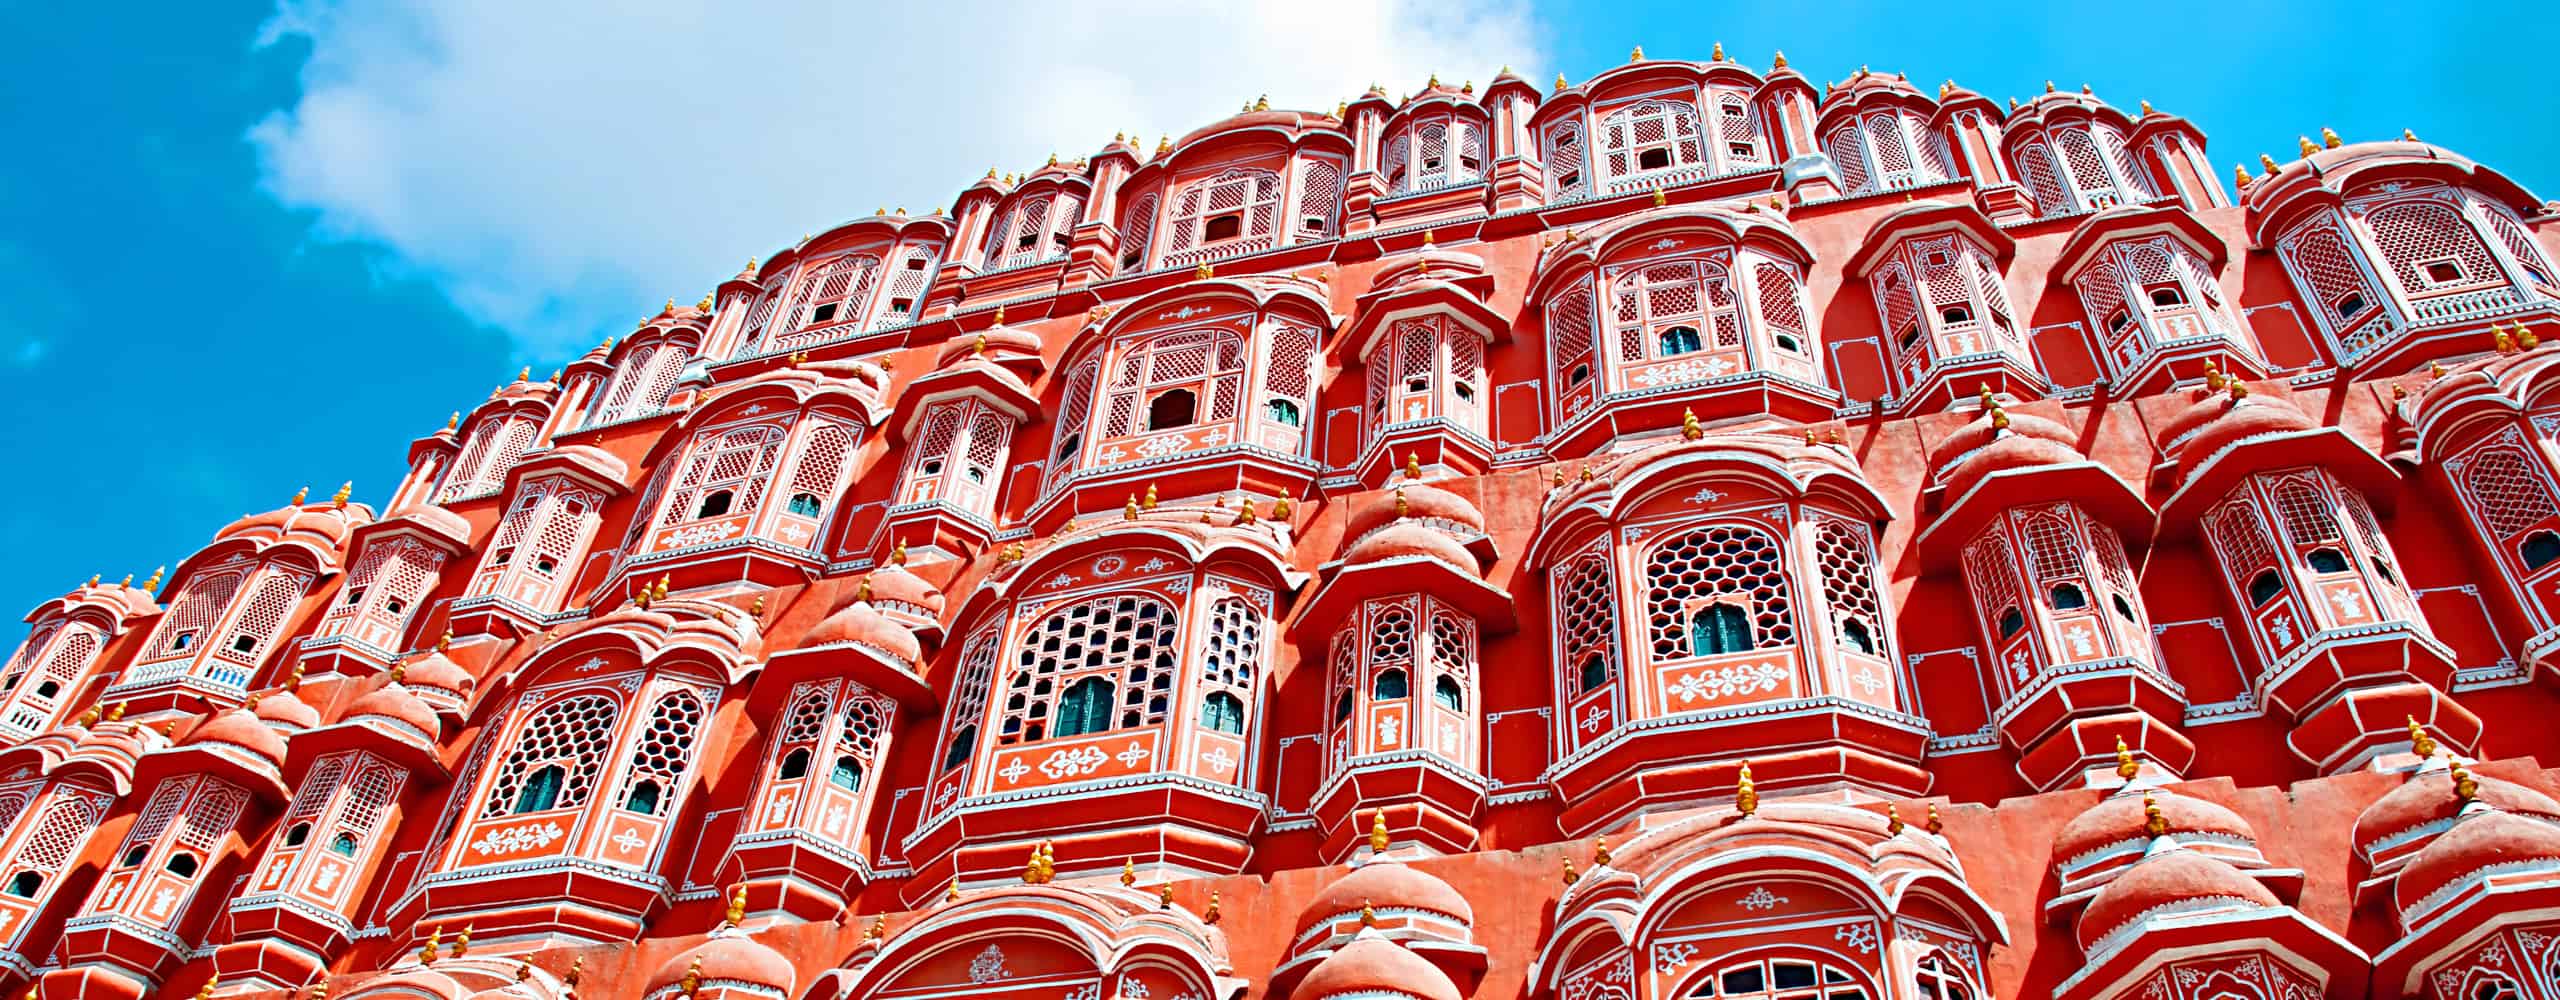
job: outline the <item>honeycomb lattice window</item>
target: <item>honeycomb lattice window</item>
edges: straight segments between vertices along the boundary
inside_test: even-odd
[[[1659,544],[1647,559],[1646,574],[1653,657],[1658,661],[1691,656],[1691,616],[1701,605],[1739,601],[1750,617],[1754,648],[1781,648],[1793,642],[1793,618],[1781,544],[1762,531],[1738,525],[1719,524],[1688,531]]]
[[[1178,618],[1171,606],[1151,596],[1120,594],[1079,600],[1040,619],[1022,638],[1016,667],[1009,682],[999,738],[1004,746],[1046,738],[1064,691],[1087,678],[1100,678],[1118,691],[1118,719],[1111,728],[1128,728],[1162,722],[1177,667]]]
[[[2466,463],[2459,476],[2465,497],[2496,539],[2506,540],[2539,524],[2556,514],[2552,493],[2541,473],[2519,448],[2501,444],[2479,452]]]
[[[1569,688],[1579,696],[1616,677],[1614,593],[1606,550],[1586,552],[1559,571],[1553,599]]]
[[[1875,584],[1875,561],[1865,529],[1837,518],[1823,517],[1817,519],[1816,554],[1824,585],[1824,595],[1844,634],[1863,634],[1867,640],[1866,652],[1889,657],[1890,620]],[[1856,629],[1848,627],[1854,621]]]
[[[522,726],[492,781],[482,809],[486,815],[504,815],[513,809],[529,775],[540,768],[557,764],[562,769],[562,786],[551,804],[555,808],[573,808],[584,804],[600,775],[619,714],[618,702],[604,695],[588,694],[561,698],[543,706]]]
[[[648,716],[631,751],[623,788],[622,808],[655,815],[666,813],[689,766],[705,711],[700,697],[688,690],[676,690],[662,696]]]

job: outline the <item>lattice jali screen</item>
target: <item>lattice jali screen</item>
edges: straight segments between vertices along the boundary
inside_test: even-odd
[[[32,870],[48,876],[65,870],[74,854],[98,825],[103,816],[102,804],[77,795],[58,795],[44,810],[12,859],[11,870]]]
[[[1645,576],[1653,658],[1658,661],[1690,657],[1691,612],[1702,603],[1738,602],[1751,618],[1754,648],[1783,647],[1793,642],[1793,612],[1782,547],[1764,531],[1739,525],[1719,524],[1688,531],[1657,544],[1646,560]]]
[[[1281,184],[1279,174],[1273,170],[1237,167],[1188,185],[1177,195],[1169,223],[1169,242],[1162,266],[1179,267],[1273,247],[1278,233],[1276,218]],[[1211,232],[1211,223],[1233,216],[1233,236]]]
[[[1609,560],[1604,548],[1582,554],[1556,572],[1551,599],[1558,622],[1557,632],[1564,654],[1563,668],[1570,678],[1592,655],[1600,658],[1606,677],[1616,677],[1616,602]]]
[[[2458,476],[2466,499],[2497,540],[2506,540],[2537,525],[2557,513],[2550,488],[2534,462],[2515,446],[2500,444],[2476,452],[2463,466]]]
[[[964,732],[974,735],[984,713],[992,685],[994,668],[999,655],[1000,627],[989,627],[971,638],[962,651],[956,683],[938,752],[947,755]],[[951,770],[937,765],[937,772]],[[958,764],[966,765],[965,757]]]
[[[662,816],[670,810],[691,761],[705,709],[700,697],[692,690],[678,689],[663,694],[648,715],[631,750],[624,782],[624,802],[618,804],[629,808],[631,790],[644,781],[655,782],[659,793],[647,803],[649,813]]]
[[[565,771],[561,788],[553,803],[553,808],[572,808],[584,805],[600,777],[620,713],[616,700],[598,693],[560,697],[537,710],[519,730],[491,782],[483,807],[484,815],[503,815],[513,808],[528,776],[538,768],[556,763]]]
[[[1826,154],[1832,161],[1843,194],[1857,194],[1870,190],[1870,176],[1862,128],[1855,119],[1850,119],[1824,137],[1823,144]]]
[[[2208,535],[2235,580],[2244,581],[2256,571],[2276,565],[2273,547],[2260,520],[2258,509],[2248,501],[2236,501],[2222,506],[2207,516]]]
[[[1313,238],[1335,233],[1342,199],[1342,168],[1331,160],[1307,160],[1301,170],[1296,226],[1299,233]]]
[[[1543,134],[1543,157],[1551,201],[1561,201],[1586,195],[1591,188],[1581,123],[1578,118],[1556,123]]]
[[[2451,193],[2439,191],[2424,197],[2390,202],[2367,210],[2363,218],[2383,256],[2404,289],[2414,297],[2502,283],[2506,278],[2480,237],[2449,200]],[[2442,280],[2433,273],[2449,262],[2456,265],[2459,274]]]
[[[2304,478],[2287,478],[2272,484],[2272,500],[2286,535],[2293,544],[2306,546],[2342,540],[2343,536],[2328,494],[2319,484]]]
[[[2057,178],[2055,165],[2048,147],[2040,142],[2021,145],[2015,157],[2018,174],[2023,178],[2043,216],[2064,214],[2075,210],[2076,204]]]
[[[1024,634],[1016,655],[1018,664],[1010,679],[999,737],[1004,746],[1045,738],[1057,698],[1070,681],[1097,675],[1111,679],[1121,698],[1116,729],[1161,723],[1178,662],[1178,620],[1173,607],[1158,599],[1138,594],[1116,594],[1080,600],[1043,617]]]
[[[1858,621],[1872,644],[1872,653],[1889,658],[1892,623],[1876,585],[1875,556],[1865,528],[1828,516],[1816,518],[1815,557],[1822,579],[1824,594],[1836,621]]]

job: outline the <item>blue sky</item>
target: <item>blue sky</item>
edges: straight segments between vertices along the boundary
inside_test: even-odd
[[[1927,91],[1949,76],[1996,99],[2086,83],[2122,107],[2142,98],[2200,123],[2221,172],[2328,124],[2352,140],[2408,129],[2503,170],[2543,197],[2560,196],[2560,100],[2539,83],[2535,44],[2560,26],[2549,5],[2450,6],[2411,15],[2377,6],[2076,5],[2022,20],[2015,5],[1914,20],[1922,5],[1507,5],[1463,12],[1332,0],[1222,6],[1137,2],[1051,24],[1031,5],[949,3],[875,11],[838,3],[573,2],[200,0],[152,7],[0,4],[0,31],[22,43],[0,70],[0,113],[14,147],[0,173],[0,416],[16,431],[19,487],[0,493],[0,531],[18,543],[0,572],[0,610],[13,616],[83,580],[176,564],[231,518],[353,479],[358,499],[379,503],[404,470],[406,445],[528,364],[544,372],[672,298],[690,302],[751,257],[876,206],[936,207],[991,164],[1012,171],[1097,148],[1113,131],[1181,132],[1267,92],[1277,105],[1328,108],[1374,81],[1409,91],[1428,73],[1482,82],[1507,63],[1535,82],[1587,77],[1641,44],[1656,58],[1704,58],[1713,40],[1758,68],[1776,48],[1815,80],[1902,70]]]

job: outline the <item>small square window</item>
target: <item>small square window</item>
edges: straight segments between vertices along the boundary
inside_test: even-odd
[[[833,319],[838,309],[838,305],[834,303],[828,303],[817,307],[812,313],[810,322],[814,324],[827,322]]]
[[[906,269],[912,271],[920,271],[925,270],[927,262],[924,258],[919,257],[909,259],[906,263]]]
[[[1731,143],[1729,147],[1729,153],[1736,157],[1748,158],[1757,155],[1754,147],[1747,143]]]
[[[244,653],[252,652],[257,647],[257,641],[253,635],[243,634],[235,637],[232,647],[234,651]]]
[[[2421,266],[2428,280],[2435,284],[2441,285],[2461,282],[2464,277],[2463,270],[2457,261],[2449,259],[2425,262]]]
[[[1241,234],[1242,218],[1240,214],[1230,213],[1209,218],[1203,224],[1202,238],[1203,242],[1214,242],[1236,238]]]

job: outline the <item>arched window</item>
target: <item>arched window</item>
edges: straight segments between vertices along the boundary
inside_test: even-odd
[[[1601,146],[1612,178],[1623,178],[1642,172],[1702,164],[1704,160],[1696,105],[1686,101],[1647,100],[1608,112],[1600,121]]]
[[[1401,699],[1408,696],[1408,676],[1402,669],[1386,669],[1378,672],[1372,680],[1372,697],[1376,699]]]
[[[1242,701],[1234,695],[1223,691],[1213,691],[1203,699],[1202,724],[1205,728],[1240,735],[1244,730],[1244,707]]]
[[[837,757],[829,777],[830,783],[839,788],[851,791],[860,789],[863,780],[864,770],[859,761],[849,755]]]
[[[565,771],[560,765],[547,765],[535,771],[525,781],[512,809],[515,814],[546,810],[555,807],[564,783]]]
[[[147,845],[137,844],[129,848],[125,853],[121,861],[121,867],[130,868],[141,865],[147,857],[149,849]]]
[[[2249,597],[2253,607],[2262,608],[2282,594],[2284,588],[2280,575],[2273,570],[2266,570],[2258,573],[2251,580],[2248,587]]]
[[[755,512],[775,473],[787,435],[784,425],[771,421],[702,432],[695,439],[685,460],[673,469],[668,499],[658,526],[667,527],[688,521]]]
[[[1614,675],[1615,604],[1608,560],[1602,552],[1592,552],[1576,558],[1561,571],[1552,597],[1559,622],[1557,630],[1564,662],[1572,665],[1576,696],[1588,694],[1606,686]]]
[[[543,706],[517,731],[492,783],[483,808],[488,815],[506,815],[583,805],[600,776],[619,713],[615,700],[599,694],[580,694],[559,699]]]
[[[1162,266],[1177,267],[1266,248],[1277,243],[1280,179],[1274,170],[1237,167],[1189,184],[1178,193],[1166,223],[1168,243]]]
[[[1119,268],[1120,273],[1133,273],[1144,269],[1148,249],[1148,243],[1154,227],[1159,201],[1156,193],[1150,192],[1135,199],[1124,212],[1118,228]]]
[[[1917,995],[1925,1000],[1974,1000],[1974,993],[1962,971],[1939,954],[1933,953],[1921,959],[1915,969],[1914,985]]]
[[[2344,572],[2350,569],[2350,564],[2346,557],[2336,549],[2326,547],[2314,550],[2307,555],[2306,562],[2313,571],[2321,573],[2333,573]]]
[[[1060,699],[1054,734],[1062,738],[1106,731],[1111,728],[1111,711],[1115,687],[1109,679],[1097,676],[1089,676],[1070,684]]]
[[[1434,679],[1433,701],[1441,707],[1454,711],[1464,711],[1464,697],[1461,684],[1455,677],[1444,674]]]
[[[2519,553],[2527,570],[2538,570],[2560,560],[2560,534],[2547,530],[2536,532],[2528,536],[2519,547]]]
[[[1149,416],[1147,430],[1154,431],[1173,429],[1189,425],[1195,421],[1196,397],[1190,389],[1178,388],[1166,391],[1151,399],[1148,409]]]
[[[31,899],[42,889],[43,877],[40,873],[33,871],[20,871],[13,875],[7,885],[7,890],[10,895]]]
[[[2019,608],[2012,607],[2002,609],[1997,621],[2000,638],[2005,640],[2016,636],[2025,627],[2025,619]]]
[[[305,843],[311,830],[311,825],[308,821],[295,824],[288,828],[282,842],[289,847],[298,846]],[[138,863],[138,859],[130,859],[125,863],[129,864]]]
[[[1703,344],[1697,330],[1693,327],[1683,325],[1665,329],[1660,335],[1659,353],[1664,356],[1670,356],[1703,350]]]
[[[1877,651],[1874,640],[1864,623],[1855,619],[1846,619],[1841,622],[1840,633],[1842,644],[1850,649],[1863,654],[1874,655]]]
[[[332,839],[329,848],[332,852],[342,857],[354,857],[357,850],[357,842],[355,837],[349,833],[341,832]]]
[[[1722,1000],[1872,1000],[1872,996],[1846,969],[1806,959],[1774,957],[1725,963],[1692,985],[1686,996]]]
[[[785,780],[800,778],[806,775],[812,755],[810,750],[804,747],[792,750],[784,756],[777,770],[777,778]]]
[[[2054,585],[2049,592],[2051,606],[2058,610],[2073,610],[2085,608],[2088,602],[2085,593],[2079,585],[2068,583]]]
[[[1334,722],[1338,724],[1347,720],[1352,716],[1355,706],[1355,696],[1353,692],[1346,689],[1339,694],[1334,704]]]
[[[661,796],[661,789],[656,781],[645,779],[634,783],[628,788],[622,807],[626,811],[654,815],[657,811]]]
[[[1704,656],[1748,650],[1753,646],[1749,614],[1742,607],[1731,603],[1712,603],[1700,607],[1691,613],[1689,621],[1690,656]]]
[[[675,690],[662,696],[652,709],[631,750],[627,767],[623,809],[651,815],[660,815],[687,772],[705,712],[700,698],[690,690]]]
[[[164,863],[165,870],[182,878],[192,878],[200,869],[200,860],[192,854],[181,851],[172,853]]]
[[[788,502],[787,509],[788,513],[805,517],[818,517],[822,509],[822,502],[812,494],[803,492],[794,494]]]

